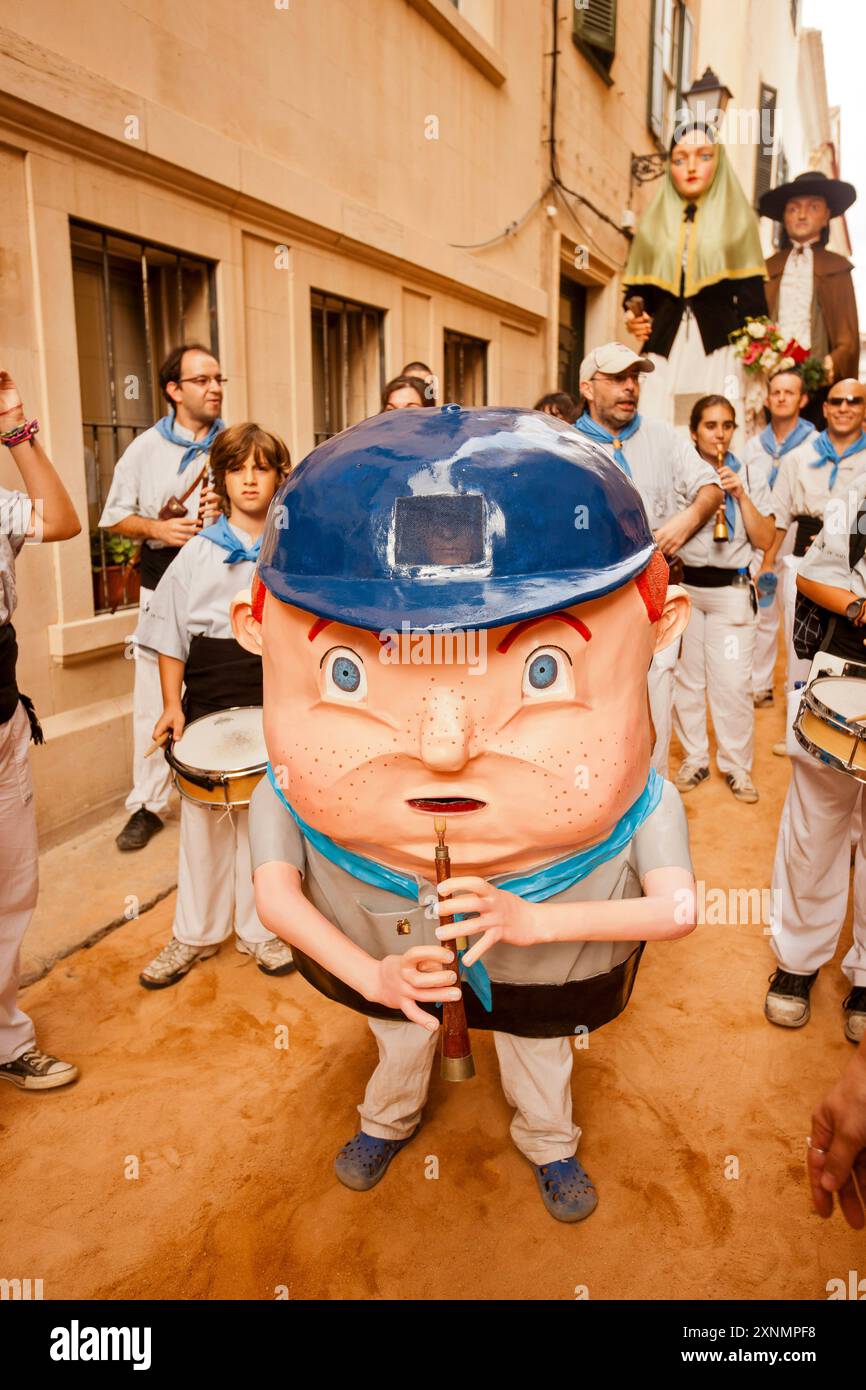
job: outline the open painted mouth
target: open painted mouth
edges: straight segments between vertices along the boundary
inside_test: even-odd
[[[453,797],[434,797],[430,798],[413,798],[408,800],[408,804],[414,809],[436,815],[450,815],[480,810],[486,806],[486,802],[469,798]]]

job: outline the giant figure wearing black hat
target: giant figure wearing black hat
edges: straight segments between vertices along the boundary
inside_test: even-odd
[[[786,336],[793,337],[824,363],[828,384],[858,375],[859,345],[858,318],[850,260],[827,249],[831,218],[842,215],[855,201],[855,187],[814,169],[763,195],[759,203],[759,212],[783,224],[782,249],[767,260],[769,280],[766,290],[769,313]]]

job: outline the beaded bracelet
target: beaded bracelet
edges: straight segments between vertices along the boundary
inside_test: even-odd
[[[0,442],[8,448],[30,441],[39,431],[39,421],[35,419],[15,427],[11,430],[0,435]]]

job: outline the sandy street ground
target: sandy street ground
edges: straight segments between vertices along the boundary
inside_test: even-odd
[[[362,1019],[322,999],[297,976],[269,980],[229,944],[170,991],[147,993],[137,985],[137,970],[169,936],[174,897],[62,962],[23,995],[44,1047],[80,1062],[83,1077],[70,1089],[41,1095],[0,1087],[0,1276],[42,1278],[45,1298],[273,1299],[283,1285],[292,1299],[437,1298],[573,1299],[579,1285],[593,1298],[824,1299],[828,1280],[864,1268],[862,1235],[809,1213],[803,1156],[811,1106],[840,1071],[852,1049],[842,1036],[840,1005],[847,988],[837,965],[826,968],[814,991],[812,1024],[800,1032],[782,1032],[763,1021],[762,1002],[772,962],[763,924],[704,926],[684,941],[648,948],[627,1013],[576,1054],[573,1096],[583,1135],[579,1153],[601,1192],[598,1211],[582,1225],[559,1227],[541,1205],[530,1169],[512,1145],[491,1042],[475,1034],[478,1078],[460,1087],[434,1080],[424,1128],[371,1194],[347,1192],[332,1175],[332,1155],[357,1127],[355,1110],[376,1052]],[[777,823],[789,765],[769,752],[782,730],[781,703],[775,709],[757,712],[756,807],[736,803],[718,774],[687,799],[696,869],[709,888],[768,888]],[[288,1049],[276,1047],[278,1025],[288,1025]],[[846,924],[836,961],[851,937]]]

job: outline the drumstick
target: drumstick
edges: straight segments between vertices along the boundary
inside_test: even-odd
[[[145,752],[144,757],[146,758],[151,756],[154,752],[163,747],[169,736],[168,730],[162,734],[158,740],[154,741],[149,749]]]

